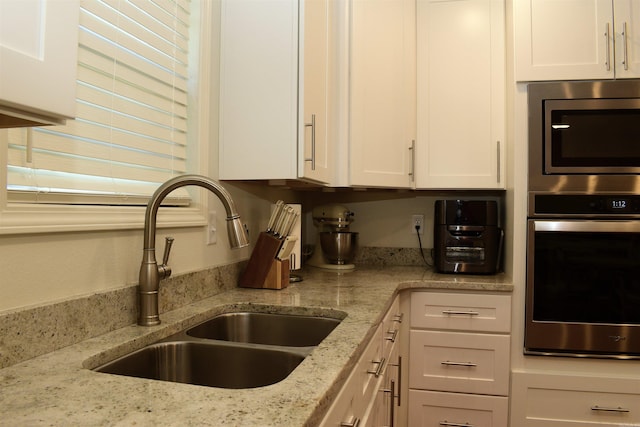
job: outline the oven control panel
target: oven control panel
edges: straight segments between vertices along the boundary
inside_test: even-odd
[[[541,194],[531,193],[529,201],[529,212],[534,216],[566,216],[570,215],[577,216],[623,216],[640,216],[640,195],[595,195]]]

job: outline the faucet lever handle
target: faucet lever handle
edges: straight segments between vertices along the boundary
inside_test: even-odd
[[[165,245],[163,257],[162,265],[165,266],[168,264],[169,257],[172,245],[174,241],[174,237],[166,237],[165,241]]]

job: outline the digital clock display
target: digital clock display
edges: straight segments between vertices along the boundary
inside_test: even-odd
[[[612,210],[621,211],[625,211],[630,209],[631,204],[629,200],[625,199],[610,199],[608,204],[610,209]]]

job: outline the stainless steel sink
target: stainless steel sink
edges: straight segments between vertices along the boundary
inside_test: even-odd
[[[200,324],[182,331],[93,369],[98,372],[151,379],[233,389],[261,387],[279,382],[286,378],[341,321],[337,319],[311,316],[248,312],[243,311],[217,315]]]
[[[252,347],[232,346],[222,344],[182,341],[170,341],[150,345],[113,361],[95,369],[99,372],[143,378],[217,387],[234,389],[259,387],[276,383],[287,377],[304,359],[304,355],[285,351]]]
[[[296,347],[317,346],[341,321],[337,319],[321,317],[249,312],[234,312],[216,316],[186,331],[187,335],[198,338],[248,343]]]

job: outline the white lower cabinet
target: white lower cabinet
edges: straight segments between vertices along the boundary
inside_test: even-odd
[[[506,426],[508,417],[508,398],[500,396],[490,396],[456,393],[448,393],[418,390],[410,390],[409,395],[409,426],[432,427],[491,427]]]
[[[419,291],[412,293],[409,337],[408,426],[445,426],[504,427],[508,425],[510,354],[511,295],[506,294]]]
[[[640,378],[618,378],[578,375],[548,374],[535,372],[513,372],[512,393],[511,426],[524,427],[566,427],[591,426],[605,427],[636,426],[640,425]]]
[[[399,382],[402,366],[402,360],[399,354],[399,326],[402,320],[402,316],[399,311],[399,300],[396,298],[380,324],[332,405],[322,421],[321,426],[342,427],[356,426],[365,427],[397,426],[396,420],[400,401],[400,386]]]

